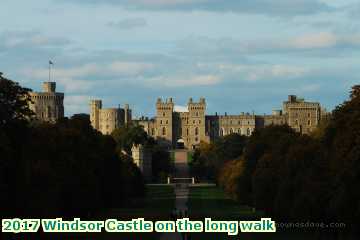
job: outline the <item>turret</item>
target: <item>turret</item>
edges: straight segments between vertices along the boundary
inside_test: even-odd
[[[47,93],[55,93],[56,91],[56,82],[44,82],[43,85],[43,91]]]
[[[90,117],[91,125],[92,125],[94,129],[98,129],[99,131],[99,111],[102,107],[102,101],[100,100],[91,100],[90,103],[90,110],[91,108]]]

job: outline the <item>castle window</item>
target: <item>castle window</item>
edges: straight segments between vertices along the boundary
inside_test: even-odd
[[[195,124],[195,120],[193,120],[193,124]]]
[[[186,132],[187,136],[189,135],[189,130],[188,128]]]
[[[162,120],[160,120],[160,124],[162,124]]]
[[[195,141],[196,142],[198,142],[198,138],[196,136]]]
[[[195,131],[195,135],[198,135],[199,134],[199,130],[196,126]]]
[[[49,105],[47,108],[47,112],[48,118],[51,118],[51,109]]]
[[[311,125],[311,120],[308,120],[308,125]]]
[[[162,130],[162,135],[165,136],[166,134],[166,128],[164,126]]]
[[[309,112],[308,115],[309,119],[311,116],[311,114]]]
[[[200,113],[196,112],[196,116],[200,115],[198,114]]]
[[[168,120],[166,120],[166,124],[168,124]]]
[[[201,124],[201,120],[199,120],[199,124]]]
[[[165,117],[165,112],[163,112],[163,117]]]
[[[223,136],[224,136],[224,130],[222,129],[220,129],[220,134],[218,135]]]

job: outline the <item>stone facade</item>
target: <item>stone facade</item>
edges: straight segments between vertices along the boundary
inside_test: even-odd
[[[30,109],[35,113],[37,119],[41,121],[51,122],[55,122],[59,119],[64,117],[64,103],[63,105],[64,97],[64,93],[60,93],[56,92],[56,82],[43,82],[43,92],[28,92],[31,98],[31,102],[29,105]]]
[[[283,102],[283,110],[287,117],[287,124],[297,131],[301,133],[308,134],[312,131],[318,126],[321,116],[322,111],[319,103],[315,102],[305,102],[304,99],[298,99],[297,96],[291,95],[288,97],[288,101]]]
[[[271,115],[258,115],[247,113],[242,113],[239,115],[229,115],[225,113],[225,115],[206,115],[206,103],[204,98],[200,98],[199,102],[195,102],[190,98],[187,105],[188,111],[184,112],[175,111],[173,99],[169,98],[164,101],[159,98],[156,103],[156,117],[152,119],[144,118],[134,121],[139,125],[143,126],[145,131],[151,136],[166,144],[171,148],[175,148],[183,145],[185,148],[192,149],[199,145],[201,141],[210,143],[220,137],[233,133],[249,136],[258,128],[273,125],[288,125],[300,133],[308,134],[316,128],[322,115],[322,110],[319,103],[313,102],[307,102],[290,94],[288,101],[283,102],[283,110],[274,110]]]
[[[102,100],[91,100],[90,105],[90,119],[92,127],[104,134],[111,134],[115,129],[126,125],[130,122],[132,117],[131,110],[128,104],[125,104],[124,108],[102,108]]]
[[[143,175],[145,180],[147,181],[151,181],[152,175],[152,152],[148,149],[147,149],[142,145],[133,145],[132,150],[131,148],[132,153],[132,157],[134,162],[139,168]]]

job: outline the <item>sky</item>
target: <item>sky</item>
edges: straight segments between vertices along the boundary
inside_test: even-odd
[[[136,116],[154,116],[156,99],[172,97],[179,108],[186,105],[190,97],[197,101],[201,96],[206,98],[208,114],[220,113],[237,114],[242,112],[269,113],[274,109],[280,109],[284,100],[292,93],[308,100],[319,102],[329,111],[347,99],[352,85],[360,84],[360,0],[169,0],[36,0],[32,1],[0,0],[0,70],[5,76],[35,91],[40,91],[42,83],[48,80],[48,61],[54,62],[50,80],[57,82],[57,90],[65,93],[65,113],[68,117],[76,113],[89,113],[89,99],[103,99],[103,107],[114,107],[128,103]]]

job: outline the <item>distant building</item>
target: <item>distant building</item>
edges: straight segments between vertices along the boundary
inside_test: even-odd
[[[150,149],[148,149],[142,145],[133,145],[132,150],[131,148],[132,153],[132,157],[134,162],[139,168],[143,175],[145,180],[147,181],[151,181],[152,175],[152,153]]]
[[[56,92],[56,82],[43,82],[43,92],[28,92],[31,98],[31,102],[29,105],[30,109],[35,113],[37,119],[41,121],[51,122],[55,122],[59,119],[64,117],[64,103],[63,105],[64,97],[64,93],[60,93]]]
[[[283,103],[283,110],[287,117],[287,124],[298,132],[308,134],[314,130],[318,125],[320,121],[321,115],[322,110],[321,109],[320,103],[316,102],[307,102],[303,99],[298,98],[294,95],[289,95],[288,100]]]
[[[130,122],[132,117],[131,114],[131,110],[128,104],[125,104],[124,108],[102,108],[102,100],[91,100],[90,105],[90,117],[91,125],[100,132],[104,134],[111,134],[114,130],[118,128],[126,125]]]
[[[283,102],[283,110],[273,110],[271,115],[258,115],[247,113],[242,113],[238,115],[229,115],[226,113],[223,115],[206,115],[206,103],[204,98],[200,98],[200,102],[195,102],[190,98],[187,105],[187,111],[175,111],[173,99],[169,98],[164,101],[159,98],[156,103],[156,117],[151,119],[145,117],[135,121],[138,125],[143,126],[145,131],[151,136],[166,144],[171,148],[183,148],[192,149],[198,146],[201,141],[208,142],[212,142],[220,137],[235,133],[247,136],[250,136],[257,128],[261,128],[272,125],[288,125],[295,130],[304,134],[308,134],[317,127],[322,116],[325,116],[324,110],[322,110],[320,104],[316,102],[306,102],[304,99],[300,99],[293,95],[289,95],[288,101]]]

